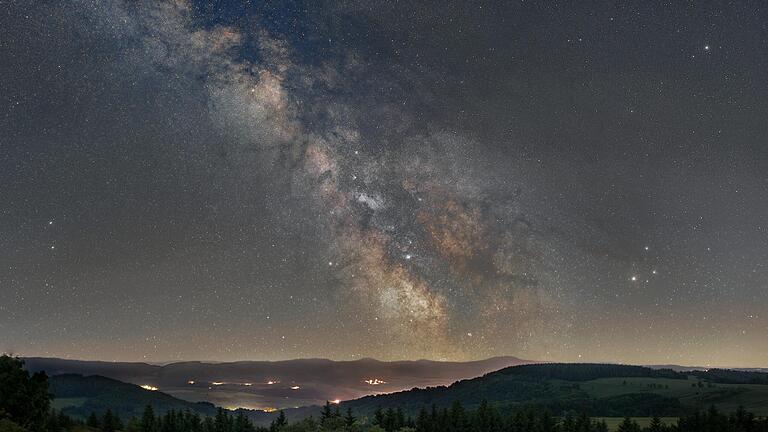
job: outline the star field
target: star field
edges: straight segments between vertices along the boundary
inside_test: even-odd
[[[300,357],[469,360],[505,354],[540,360],[736,366],[764,366],[768,350],[768,124],[768,14],[761,2],[652,4],[648,2],[555,4],[551,2],[294,2],[100,1],[0,2],[0,350],[29,355],[145,361],[271,359]]]

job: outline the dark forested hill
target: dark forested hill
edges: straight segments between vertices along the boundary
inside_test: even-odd
[[[367,397],[342,403],[360,413],[370,413],[379,408],[402,407],[411,414],[421,406],[435,405],[445,407],[457,400],[469,407],[478,406],[482,400],[488,400],[500,408],[534,406],[548,409],[555,413],[571,410],[587,413],[594,416],[676,416],[713,404],[729,411],[743,405],[761,414],[768,414],[768,385],[759,385],[768,375],[754,372],[712,371],[698,371],[694,374],[636,366],[605,364],[533,364],[502,369],[479,378],[461,381],[449,386],[435,387]]]
[[[100,376],[84,376],[77,374],[64,374],[55,376],[49,378],[50,391],[54,396],[54,406],[65,414],[78,418],[84,418],[93,413],[101,415],[110,410],[124,419],[141,416],[146,406],[151,405],[156,413],[160,415],[172,410],[177,412],[188,411],[204,416],[216,415],[217,407],[207,402],[199,402],[195,403],[179,399],[159,391],[148,390],[135,385]],[[256,410],[241,410],[248,418],[257,423],[269,423],[277,414]],[[302,411],[297,410],[297,417],[303,417]]]
[[[714,405],[727,412],[743,406],[759,415],[768,415],[768,385],[758,384],[764,382],[767,374],[718,370],[689,372],[679,372],[634,366],[601,364],[537,364],[505,368],[474,379],[459,381],[449,386],[432,387],[366,397],[341,402],[342,412],[349,406],[360,416],[372,416],[377,409],[400,408],[407,414],[415,415],[422,406],[449,407],[455,400],[469,408],[477,408],[484,399],[501,409],[528,407],[544,408],[557,415],[567,411],[575,411],[594,416],[616,417],[631,416],[645,417],[654,415],[675,417]],[[55,404],[69,414],[83,418],[91,412],[104,413],[108,408],[125,418],[140,415],[144,407],[150,403],[159,414],[171,410],[189,410],[206,416],[216,412],[213,404],[184,401],[159,391],[152,391],[104,377],[68,374],[51,377],[51,388],[56,397]],[[287,410],[288,418],[294,420],[321,413],[319,405]],[[269,423],[277,414],[255,410],[247,410],[246,415],[257,423]]]
[[[729,370],[725,369],[711,369],[704,371],[691,371],[690,374],[705,380],[716,383],[729,384],[753,384],[768,385],[768,373],[760,371]]]
[[[605,378],[613,378],[617,377],[628,378],[654,378],[687,379],[687,374],[667,369],[656,369],[640,366],[613,364],[565,363],[551,363],[547,364],[533,364],[506,368],[496,372],[496,374],[525,376],[533,378],[554,379],[572,381],[584,381]]]
[[[181,400],[161,392],[147,390],[135,385],[100,376],[85,376],[74,374],[65,374],[51,377],[49,381],[50,390],[54,396],[55,406],[63,410],[67,414],[77,417],[87,417],[92,411],[102,415],[108,408],[124,418],[140,416],[147,405],[152,405],[156,412],[162,414],[170,410],[184,411],[189,410],[204,415],[215,415],[216,409],[211,403],[194,403]]]

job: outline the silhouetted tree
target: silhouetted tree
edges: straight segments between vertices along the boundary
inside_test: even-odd
[[[666,429],[665,428],[660,419],[658,416],[654,416],[651,420],[651,421],[648,428],[648,432],[662,432]]]
[[[94,428],[100,428],[100,423],[98,418],[95,413],[96,412],[91,412],[91,413],[86,421],[86,425],[89,427]]]
[[[384,414],[380,406],[375,410],[373,418],[373,423],[374,425],[378,425],[383,427],[384,419]]]
[[[351,407],[347,407],[346,414],[344,418],[344,422],[347,427],[351,427],[355,424],[356,420],[356,419],[353,414]]]
[[[333,412],[331,408],[331,405],[329,401],[326,401],[326,402],[321,412],[321,418],[320,416],[321,423],[326,420],[329,419],[333,416]]]
[[[280,410],[278,417],[274,420],[273,421],[270,426],[270,431],[274,432],[279,430],[288,424],[286,417],[283,410]]]
[[[629,417],[626,417],[619,425],[616,432],[641,432],[641,429],[639,425]]]
[[[122,425],[118,416],[108,409],[105,413],[102,419],[101,424],[101,432],[115,432],[122,429]]]
[[[154,432],[155,428],[156,422],[154,411],[151,405],[147,405],[144,410],[141,421],[141,428],[142,432]]]
[[[42,430],[49,412],[52,396],[48,391],[48,378],[44,372],[37,372],[31,375],[23,368],[23,361],[17,358],[2,354],[0,358],[0,418],[4,418],[22,427],[37,430]]]
[[[214,432],[229,432],[229,419],[227,414],[223,408],[218,408],[217,413],[214,419]]]

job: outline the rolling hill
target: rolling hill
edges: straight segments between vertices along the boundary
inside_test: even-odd
[[[402,408],[407,414],[416,415],[420,408],[435,405],[439,408],[450,406],[456,400],[468,408],[475,408],[485,399],[502,409],[529,407],[546,408],[556,415],[572,410],[598,417],[646,417],[654,415],[675,417],[714,405],[724,412],[731,412],[742,406],[758,415],[768,415],[768,373],[724,370],[692,371],[684,372],[635,366],[599,364],[531,364],[506,368],[472,379],[462,380],[448,386],[421,388],[387,394],[374,395],[341,402],[341,409],[351,408],[361,418],[372,416],[377,409]],[[125,418],[139,415],[148,403],[161,413],[170,409],[194,411],[202,415],[211,415],[217,408],[211,403],[195,403],[179,399],[159,391],[149,391],[135,385],[104,377],[67,374],[51,377],[51,388],[56,398],[53,404],[68,414],[83,417],[93,411],[101,414],[109,408]],[[288,419],[295,420],[320,413],[320,405],[285,409]],[[250,419],[258,424],[269,423],[277,414],[254,410],[243,410]]]
[[[146,406],[151,405],[156,413],[161,415],[171,410],[193,412],[203,416],[214,416],[218,408],[209,402],[191,402],[179,399],[159,391],[150,390],[131,384],[100,376],[86,376],[75,374],[64,374],[55,376],[49,378],[50,391],[54,396],[53,407],[71,416],[82,419],[93,413],[103,415],[108,409],[125,419],[141,416]],[[274,414],[256,410],[242,410],[254,423],[267,423],[272,420]]]
[[[94,412],[101,414],[109,409],[125,418],[140,416],[147,405],[151,405],[159,413],[164,413],[170,410],[192,411],[204,415],[214,415],[217,408],[212,404],[204,402],[193,403],[181,400],[167,394],[157,391],[150,391],[135,385],[100,376],[86,376],[75,374],[64,374],[55,376],[49,378],[50,391],[54,396],[54,407],[64,411],[67,415],[83,418]]]
[[[183,362],[160,365],[137,363],[86,361],[49,358],[25,358],[25,367],[32,372],[44,371],[50,376],[62,374],[98,375],[137,385],[148,385],[181,399],[192,402],[205,401],[231,409],[242,407],[251,409],[290,408],[323,403],[327,400],[347,400],[373,394],[394,392],[419,387],[446,385],[461,379],[477,377],[510,366],[531,363],[514,357],[498,357],[485,360],[468,362],[406,361],[385,362],[372,359],[349,361],[334,361],[322,359],[304,359],[272,362],[260,361],[247,361],[227,363]]]
[[[447,386],[418,389],[384,395],[369,396],[342,403],[362,414],[370,414],[378,408],[401,407],[413,415],[421,406],[437,405],[444,408],[457,400],[467,407],[477,406],[484,399],[501,408],[533,406],[546,408],[557,414],[569,410],[585,412],[592,416],[676,416],[713,405],[725,411],[732,411],[741,406],[760,415],[768,415],[768,374],[755,372],[717,370],[682,372],[665,369],[654,369],[636,366],[597,364],[534,364],[506,368],[475,379],[463,380]]]

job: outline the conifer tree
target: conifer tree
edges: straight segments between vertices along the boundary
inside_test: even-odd
[[[378,425],[383,427],[384,419],[384,414],[380,406],[375,410],[374,414],[373,423],[374,425]]]
[[[641,432],[641,429],[637,423],[627,416],[619,425],[616,432]]]
[[[432,432],[431,425],[431,420],[426,408],[422,406],[419,411],[416,421],[416,432]]]
[[[648,428],[648,432],[663,432],[664,428],[664,426],[661,421],[659,417],[655,416],[654,416],[651,421]]]
[[[144,410],[141,421],[141,428],[142,432],[154,432],[155,428],[156,422],[154,411],[151,405],[147,405]]]
[[[333,415],[330,402],[326,400],[326,403],[323,408],[321,413],[321,417],[320,419],[322,424],[326,420],[330,419]]]
[[[228,416],[222,408],[218,408],[217,413],[214,420],[214,426],[215,432],[229,432],[229,421]]]
[[[86,422],[86,426],[93,428],[98,428],[100,427],[100,423],[98,418],[95,413],[96,412],[91,412],[91,413]]]
[[[105,413],[102,419],[101,424],[101,432],[115,432],[122,428],[119,417],[113,413],[109,408]]]
[[[279,430],[288,424],[286,417],[283,410],[280,410],[278,417],[274,420],[273,421],[270,427],[270,431],[274,432]]]
[[[344,422],[347,427],[351,427],[355,424],[356,420],[356,419],[353,414],[351,407],[347,407],[346,414],[344,418]]]

